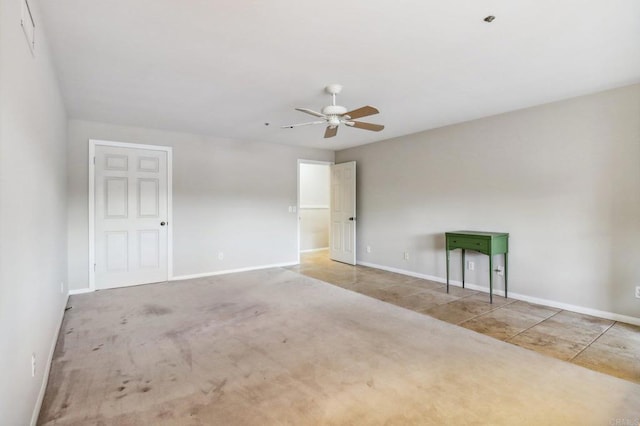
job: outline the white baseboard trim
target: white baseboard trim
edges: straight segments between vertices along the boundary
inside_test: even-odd
[[[36,426],[45,395],[52,362],[63,321],[69,299],[69,293],[62,308],[62,311],[58,323],[58,327],[53,340],[45,366],[43,373],[43,379],[36,403],[33,410],[30,425],[32,426]]]
[[[293,266],[300,263],[296,261],[288,262],[276,264],[263,265],[227,270],[186,275],[176,276],[171,277],[166,281],[179,281],[183,280],[207,277],[211,276],[229,274],[231,273],[244,272],[256,270],[272,268]],[[94,292],[94,290],[87,288],[70,290],[68,295],[76,295]]]
[[[273,268],[293,266],[300,264],[296,261],[288,262],[276,264],[262,265],[236,269],[226,270],[211,272],[196,274],[189,275],[175,276],[169,279],[169,281],[176,281],[199,278],[242,272],[254,271],[257,270]]]
[[[527,302],[579,313],[621,322],[640,326],[640,318],[574,305],[530,296],[509,291],[508,296],[510,298]],[[357,264],[360,265],[392,272],[442,283],[446,283],[446,278],[417,273],[412,271],[366,262],[362,262],[358,261]],[[465,287],[474,290],[486,293],[490,292],[488,287],[480,286],[469,282],[465,282]],[[455,280],[450,280],[450,285],[461,287],[462,285],[461,281]],[[494,289],[494,294],[504,296],[504,290],[498,289]]]
[[[300,253],[308,253],[313,252],[324,251],[329,249],[329,247],[324,247],[320,248],[310,249],[305,250],[301,250]]]
[[[70,295],[74,295],[90,293],[96,291],[88,288],[82,288],[84,289],[79,289],[69,290],[68,294]]]

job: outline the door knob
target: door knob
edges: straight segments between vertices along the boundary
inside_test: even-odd
[[[167,223],[163,221],[159,224],[162,226],[165,226],[166,224]]]
[[[356,219],[354,217],[350,217],[349,219],[350,221],[354,221]]]

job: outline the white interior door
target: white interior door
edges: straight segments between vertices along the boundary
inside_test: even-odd
[[[331,168],[331,206],[330,221],[331,225],[330,242],[330,258],[334,260],[354,265],[356,265],[356,161],[332,165]]]
[[[168,188],[167,151],[128,148],[109,146],[95,146],[95,208],[94,212],[95,240],[95,285],[97,289],[111,288],[164,281],[168,280]]]

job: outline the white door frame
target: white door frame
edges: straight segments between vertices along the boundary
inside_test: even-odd
[[[89,236],[89,291],[96,291],[95,284],[95,150],[96,146],[103,146],[163,151],[167,153],[167,221],[169,225],[167,231],[167,282],[173,278],[173,256],[172,233],[173,224],[172,213],[172,147],[153,145],[139,144],[89,139],[89,155],[88,159],[89,169],[89,193],[88,202]]]
[[[300,213],[300,200],[301,196],[300,179],[300,164],[317,164],[330,166],[335,164],[335,162],[328,161],[308,160],[302,159],[298,159],[297,164],[297,213],[296,211],[297,217],[297,264],[300,264],[301,258],[300,254],[301,240],[301,229],[300,224],[301,220]],[[331,206],[331,199],[330,204]]]

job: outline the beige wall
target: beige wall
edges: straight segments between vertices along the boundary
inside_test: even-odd
[[[336,162],[356,160],[358,164],[358,247],[372,246],[371,254],[359,249],[358,260],[441,278],[445,277],[444,231],[466,229],[510,232],[510,291],[527,296],[640,318],[640,299],[634,298],[634,287],[640,285],[640,166],[640,84],[588,96],[518,111],[337,152]],[[476,270],[468,273],[468,281],[484,286],[488,285],[487,257],[475,255]],[[409,250],[410,261],[403,261],[402,252]],[[457,253],[452,259],[454,265],[459,265]],[[459,279],[460,274],[457,267],[452,276]]]
[[[88,139],[97,139],[134,143],[173,146],[173,230],[174,276],[181,276],[292,262],[297,260],[297,213],[289,213],[288,207],[297,205],[297,159],[333,161],[333,151],[297,148],[283,145],[244,142],[197,135],[73,120],[69,123],[68,170],[69,212],[68,217],[69,282],[72,289],[82,289],[88,287],[88,191]],[[224,253],[224,260],[219,261],[217,255],[220,250]]]
[[[36,25],[36,42],[35,57],[31,53],[20,26],[21,12],[21,1],[0,0],[0,367],[0,425],[29,425],[42,393],[46,369],[63,313],[66,300],[66,195],[65,173],[66,114],[48,51],[39,13],[38,2],[30,2]],[[36,353],[36,369],[34,378],[31,373],[31,354]]]
[[[329,208],[300,208],[300,251],[306,251],[329,248]]]

